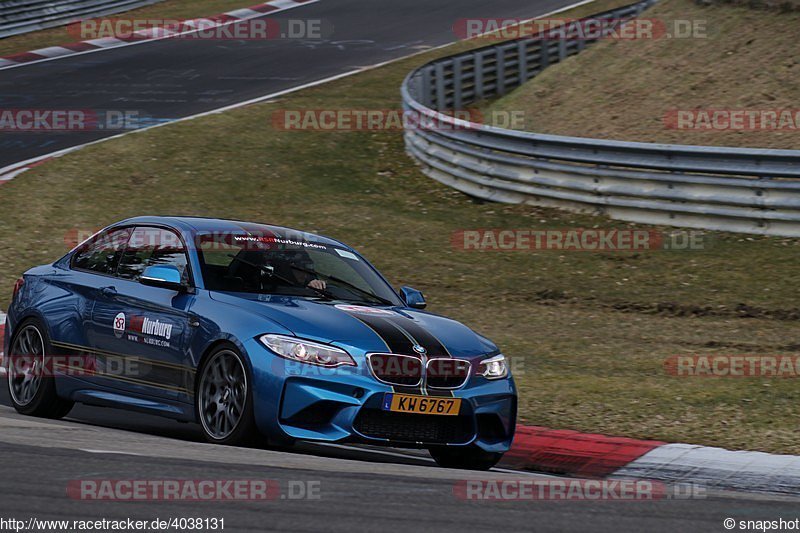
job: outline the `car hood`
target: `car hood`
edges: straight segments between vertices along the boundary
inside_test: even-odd
[[[457,321],[430,313],[403,307],[376,307],[316,300],[287,296],[214,292],[210,294],[214,300],[230,304],[275,322],[289,330],[298,337],[321,342],[338,344],[367,352],[386,352],[411,354],[423,350],[430,357],[450,355],[454,357],[471,358],[495,352],[498,348],[488,340]]]

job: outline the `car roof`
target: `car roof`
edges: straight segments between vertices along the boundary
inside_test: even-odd
[[[220,233],[229,232],[267,232],[282,235],[291,233],[295,238],[299,237],[308,242],[336,246],[352,250],[348,245],[334,239],[293,228],[250,222],[222,219],[199,217],[165,216],[141,216],[120,221],[112,226],[129,225],[165,225],[195,235],[199,233],[214,232]]]

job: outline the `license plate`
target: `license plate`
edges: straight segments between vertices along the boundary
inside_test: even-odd
[[[382,409],[388,411],[423,414],[453,416],[458,415],[460,410],[461,399],[455,398],[443,398],[412,395],[391,393],[387,393],[384,397]]]

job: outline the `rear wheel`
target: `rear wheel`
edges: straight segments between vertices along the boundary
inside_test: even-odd
[[[487,452],[474,445],[468,446],[448,446],[433,447],[429,448],[430,454],[439,466],[445,468],[453,468],[471,470],[488,470],[497,464],[504,455],[500,453]]]
[[[31,319],[20,324],[11,342],[7,368],[7,383],[12,404],[19,413],[32,416],[51,418],[62,418],[72,409],[74,402],[60,398],[56,392],[55,380],[52,374],[52,365],[48,365],[48,357],[52,356],[52,351],[45,327],[39,320]]]
[[[255,425],[252,395],[247,369],[241,355],[235,347],[226,345],[218,348],[207,358],[201,369],[195,397],[196,410],[205,437],[209,442],[228,445],[244,445],[253,443],[258,435]]]

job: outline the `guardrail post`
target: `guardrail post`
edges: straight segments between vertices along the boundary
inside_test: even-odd
[[[567,40],[564,38],[558,38],[558,50],[559,62],[564,60],[567,56]]]
[[[502,48],[498,48],[495,55],[496,57],[496,94],[501,96],[505,94],[505,81],[506,77],[505,66],[506,65],[505,58],[505,52]]]
[[[436,66],[435,76],[437,103],[437,110],[441,111],[447,109],[446,99],[445,78],[444,64],[439,62]]]
[[[473,57],[474,57],[475,100],[482,100],[484,97],[484,74],[483,57],[480,52],[476,52]]]
[[[539,53],[540,59],[539,70],[540,72],[548,67],[550,62],[550,45],[549,41],[543,40],[538,40],[539,48]]]
[[[519,72],[518,79],[518,85],[522,85],[528,78],[527,46],[527,42],[523,40],[519,42],[517,47],[518,61],[518,68]]]
[[[454,109],[459,110],[462,108],[463,102],[462,85],[463,65],[461,57],[456,57],[453,61],[453,91]]]
[[[426,107],[429,107],[434,104],[432,103],[433,97],[433,93],[431,77],[431,68],[422,68],[422,88],[421,93],[423,100],[423,102]]]

